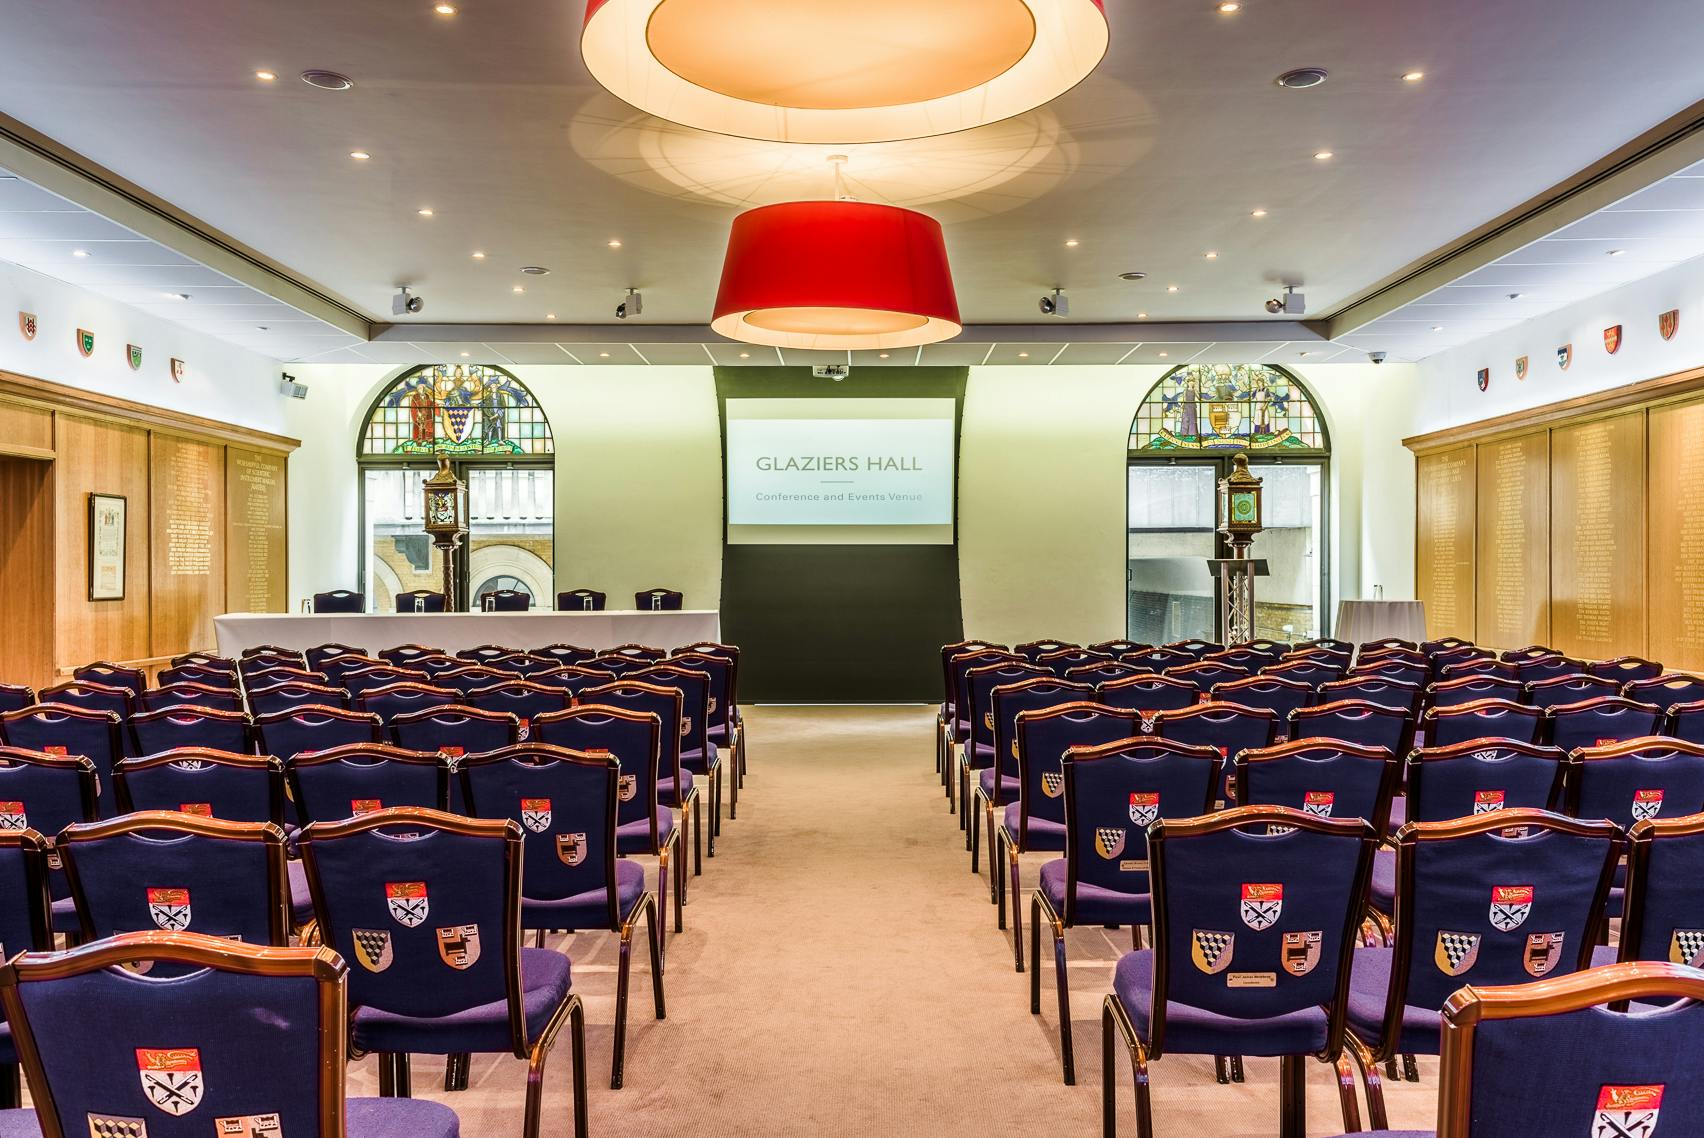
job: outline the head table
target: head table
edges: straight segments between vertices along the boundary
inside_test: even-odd
[[[298,651],[328,643],[346,644],[371,653],[406,644],[422,644],[452,653],[488,644],[529,650],[561,643],[597,650],[637,643],[669,650],[721,638],[718,610],[607,610],[443,613],[231,613],[214,617],[218,653],[234,659],[244,650],[264,643]]]

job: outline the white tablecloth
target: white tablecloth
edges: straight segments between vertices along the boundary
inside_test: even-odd
[[[1393,637],[1409,640],[1418,643],[1426,639],[1426,626],[1423,602],[1416,600],[1341,600],[1333,633],[1336,638],[1358,644]]]
[[[490,643],[527,650],[560,642],[600,650],[632,642],[671,650],[691,643],[720,640],[719,612],[714,610],[653,611],[611,610],[591,612],[558,611],[424,614],[366,613],[332,614],[230,613],[214,619],[219,654],[234,658],[247,648],[266,643],[298,651],[335,641],[373,652],[406,644],[423,644],[452,653]]]

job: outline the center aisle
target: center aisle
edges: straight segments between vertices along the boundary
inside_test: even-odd
[[[614,934],[589,932],[566,941],[587,1009],[592,1136],[673,1134],[713,1136],[886,1135],[1088,1135],[1099,1126],[1099,1007],[1128,931],[1079,930],[1070,937],[1079,1086],[1060,1083],[1051,957],[1044,938],[1043,1016],[1028,1014],[1026,977],[1013,972],[1009,935],[997,932],[984,876],[974,876],[931,765],[932,709],[915,707],[750,707],[746,712],[751,767],[737,820],[725,823],[718,855],[690,885],[686,932],[669,944],[667,1021],[652,1018],[645,955],[635,952],[625,1090],[608,1088],[615,959]],[[1158,1138],[1275,1134],[1277,1117],[1276,1061],[1250,1061],[1244,1086],[1214,1085],[1211,1060],[1176,1055],[1156,1063],[1153,1078]],[[416,1057],[414,1091],[457,1109],[467,1135],[506,1135],[518,1127],[525,1064],[515,1059],[475,1057],[469,1092],[441,1093],[442,1062]],[[1394,1124],[1431,1125],[1436,1063],[1422,1060],[1425,1084],[1387,1087]],[[564,1038],[548,1066],[544,1138],[566,1136],[569,1069]],[[1340,1133],[1329,1071],[1309,1065],[1310,1134]],[[1128,1072],[1120,1062],[1121,1133],[1133,1134]],[[352,1074],[350,1094],[371,1094],[374,1065],[370,1059]],[[1026,890],[1040,861],[1025,861]]]

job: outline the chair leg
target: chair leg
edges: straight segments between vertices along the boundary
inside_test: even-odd
[[[973,824],[968,827],[968,847],[970,851],[970,870],[973,876],[980,872],[981,835],[982,831],[979,825]]]
[[[721,831],[722,773],[720,763],[711,774],[711,811],[712,817],[707,852],[709,857],[715,857],[716,841]]]
[[[543,948],[545,939],[545,931],[543,928],[535,930],[534,943],[534,948]]]
[[[962,807],[959,816],[959,825],[964,834],[965,849],[968,851],[970,847],[970,825],[973,813],[968,761],[960,760],[958,776],[958,800]]]
[[[1346,1033],[1345,1050],[1358,1066],[1365,1089],[1368,1111],[1368,1122],[1371,1129],[1376,1130],[1390,1129],[1383,1094],[1380,1069],[1370,1050],[1352,1033]]]
[[[611,1082],[611,1089],[621,1089],[623,1082],[628,995],[630,978],[632,925],[624,925],[620,931],[618,955],[618,969]]]
[[[689,879],[686,868],[686,860],[684,846],[684,836],[682,831],[676,831],[676,837],[674,853],[674,861],[676,876],[676,900],[677,916],[687,900],[687,884]]]
[[[1402,1067],[1404,1078],[1408,1081],[1416,1083],[1420,1081],[1416,1058],[1413,1054],[1405,1053],[1402,1057]]]
[[[379,1088],[381,1097],[395,1097],[406,1098],[411,1097],[409,1055],[405,1053],[388,1052],[379,1054]]]
[[[661,916],[655,897],[647,900],[646,916],[653,982],[653,1000],[655,1017],[660,1020],[666,1018],[663,965],[661,946],[662,939]]]
[[[574,1138],[587,1138],[588,1128],[586,1063],[583,1001],[578,995],[571,995],[530,1048],[523,1128],[523,1138],[538,1138],[541,1126],[544,1071],[549,1052],[561,1027],[564,1010],[570,1027],[574,1092]]]
[[[1354,1069],[1350,1059],[1346,1054],[1340,1054],[1334,1065],[1334,1072],[1336,1077],[1340,1108],[1345,1132],[1351,1134],[1361,1131],[1361,1122],[1356,1092],[1356,1079]]]
[[[1215,1054],[1214,1059],[1216,1082],[1221,1085],[1229,1085],[1228,1057]]]
[[[1040,942],[1040,896],[1039,891],[1032,895],[1030,937],[1030,950],[1029,955],[1032,962],[1039,960]],[[1030,1011],[1032,1015],[1040,1015],[1040,967],[1030,967]],[[1023,971],[1021,959],[1018,963],[1018,970]]]
[[[1109,995],[1103,1004],[1102,1029],[1102,1138],[1117,1138],[1115,1079],[1116,1056],[1113,1035],[1115,1029],[1122,1035],[1131,1063],[1138,1138],[1152,1138],[1153,1132],[1149,1080],[1145,1051],[1117,1005],[1115,996]]]
[[[702,800],[700,796],[694,794],[691,805],[694,834],[694,863],[693,872],[694,876],[702,875],[702,867],[704,840],[704,835],[701,806]]]
[[[470,1068],[470,1055],[466,1053],[452,1053],[446,1058],[444,1084],[444,1090],[448,1092],[465,1091],[468,1087]]]
[[[733,777],[729,781],[728,789],[729,795],[729,820],[737,820],[737,804],[740,787],[743,780],[739,767],[738,748],[734,745],[731,760],[735,768]],[[722,765],[727,766],[726,759]]]
[[[17,1063],[0,1065],[0,1109],[13,1109],[21,1106],[21,1088],[20,1069]]]
[[[1306,1138],[1305,1070],[1302,1065],[1305,1059],[1302,1055],[1285,1055],[1280,1058],[1280,1115],[1279,1138]]]
[[[1023,931],[1022,923],[1019,851],[1013,843],[1008,843],[1007,847],[1010,878],[1011,915],[1014,935],[1014,948],[1020,972],[1022,967],[1021,946]]]
[[[1240,1084],[1246,1082],[1242,1055],[1232,1055],[1229,1059],[1231,1082]]]
[[[1056,922],[1053,926],[1057,991],[1059,1008],[1061,1053],[1064,1083],[1069,1086],[1075,1086],[1074,1054],[1064,933],[1063,926]],[[1031,963],[1035,971],[1039,973],[1040,968],[1038,959]],[[1037,915],[1032,908],[1032,927]]]
[[[1003,861],[1008,840],[1004,830],[996,832],[995,843],[989,853],[990,874],[995,882],[995,895],[998,908],[997,927],[1001,930],[1007,929],[1006,892],[1006,875],[1001,869],[999,863]]]

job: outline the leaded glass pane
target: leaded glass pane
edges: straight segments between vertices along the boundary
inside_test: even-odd
[[[426,365],[402,376],[374,409],[363,439],[363,456],[436,455],[491,457],[551,454],[553,449],[549,424],[530,392],[516,378],[495,367],[459,365]]]
[[[1256,364],[1193,364],[1174,369],[1153,388],[1137,412],[1130,440],[1130,450],[1155,453],[1252,450],[1257,451],[1324,451],[1328,446],[1316,411],[1301,385],[1279,369]]]

